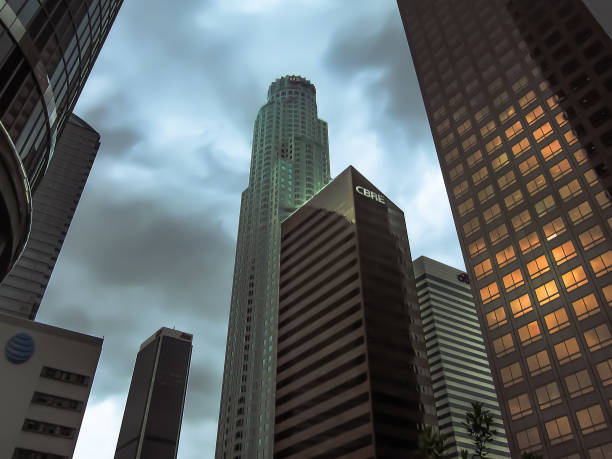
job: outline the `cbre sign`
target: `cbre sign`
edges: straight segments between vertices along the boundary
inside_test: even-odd
[[[367,197],[376,201],[382,204],[386,204],[385,203],[384,197],[380,194],[374,192],[364,188],[363,186],[356,186],[356,191],[363,196]]]

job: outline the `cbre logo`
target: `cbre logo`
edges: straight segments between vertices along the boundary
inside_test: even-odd
[[[383,196],[379,194],[364,188],[364,187],[360,186],[356,186],[355,190],[356,188],[357,193],[374,200],[382,204],[386,204]]]

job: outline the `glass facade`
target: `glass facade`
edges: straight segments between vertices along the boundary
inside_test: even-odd
[[[249,185],[242,195],[222,391],[216,450],[216,458],[272,457],[273,440],[278,300],[278,273],[281,221],[328,183],[330,178],[327,124],[317,117],[316,89],[307,79],[297,76],[284,76],[271,84],[268,91],[268,101],[259,111],[254,126]]]
[[[610,121],[605,114],[611,106],[612,43],[580,0],[549,1],[497,0],[398,0],[398,4],[410,46],[473,291],[513,456],[536,450],[548,458],[592,458],[611,448],[609,435],[612,418],[612,388],[596,370],[611,358],[612,302],[612,278],[610,272],[612,208],[606,188],[606,161],[610,161]]]
[[[44,174],[55,147],[55,142],[74,106],[123,0],[64,0],[60,1],[36,0],[0,0],[0,214],[2,218],[0,226],[0,278],[4,277],[18,257],[26,241],[31,217],[31,194],[37,187]]]

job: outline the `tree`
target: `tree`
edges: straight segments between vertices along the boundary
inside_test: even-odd
[[[543,459],[543,456],[539,454],[535,453],[524,453],[521,455],[521,459]]]
[[[417,439],[417,446],[418,444],[417,454],[424,459],[442,459],[446,457],[445,451],[451,446],[447,442],[451,435],[450,433],[444,434],[440,433],[436,428],[430,426],[426,426],[423,431],[420,432]]]
[[[474,458],[484,459],[488,456],[487,443],[489,443],[497,432],[492,428],[493,418],[488,410],[483,410],[483,405],[479,402],[472,402],[472,411],[466,411],[466,421],[464,425],[468,431],[473,440],[475,448],[475,453],[471,456]],[[462,458],[467,457],[467,451],[464,450],[460,453]]]

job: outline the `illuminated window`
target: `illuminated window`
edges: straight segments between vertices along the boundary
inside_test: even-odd
[[[549,144],[541,149],[541,153],[544,160],[547,161],[553,158],[563,150],[558,140],[554,140]]]
[[[475,135],[471,135],[471,136],[464,140],[462,143],[463,150],[466,151],[475,145],[476,145],[477,141],[476,137]]]
[[[610,333],[608,326],[605,323],[584,332],[584,336],[588,347],[590,352],[593,352],[606,347],[612,343],[612,336]]]
[[[525,346],[541,339],[541,331],[537,321],[533,321],[517,330],[522,345]]]
[[[574,156],[579,166],[580,165],[585,164],[588,159],[586,152],[584,148],[581,148],[574,152]]]
[[[486,167],[487,166],[483,167],[477,171],[472,175],[472,179],[474,183],[474,185],[478,185],[479,184],[488,177],[488,171]]]
[[[483,126],[481,127],[480,132],[480,133],[483,138],[485,137],[495,130],[495,122],[491,120]]]
[[[554,259],[557,265],[560,265],[576,256],[576,251],[572,241],[568,241],[552,249],[552,254]]]
[[[486,314],[486,318],[488,325],[489,329],[492,330],[497,328],[507,323],[507,319],[505,311],[503,307],[500,307]]]
[[[558,105],[559,99],[557,95],[554,95],[547,99],[547,103],[549,107],[551,110],[557,107]]]
[[[532,90],[519,99],[519,104],[521,107],[523,109],[533,102],[536,98],[536,93]]]
[[[515,420],[531,414],[533,413],[530,401],[527,393],[524,393],[508,400],[508,405],[512,420]]]
[[[565,113],[561,112],[555,116],[555,120],[560,127],[564,126],[568,121],[567,116]]]
[[[519,363],[516,362],[506,367],[500,369],[500,374],[502,383],[504,387],[509,387],[519,382],[523,381],[522,371]]]
[[[602,288],[602,292],[607,302],[608,306],[612,306],[612,284],[611,284]]]
[[[591,293],[573,302],[572,305],[573,308],[578,320],[582,320],[588,317],[596,314],[600,309],[594,294]]]
[[[444,155],[444,159],[448,166],[449,165],[453,163],[453,162],[459,158],[459,153],[456,147],[454,149]]]
[[[436,131],[440,134],[449,129],[450,125],[450,121],[447,119],[446,119],[436,127]]]
[[[457,198],[458,198],[464,194],[468,189],[468,184],[466,180],[464,180],[453,188],[453,193],[456,199]]]
[[[461,136],[470,130],[472,127],[471,121],[469,119],[457,127],[457,131],[460,136]]]
[[[591,380],[589,374],[587,370],[582,370],[577,372],[576,372],[569,375],[564,378],[570,397],[573,398],[592,392],[593,388]]]
[[[512,125],[505,130],[505,134],[507,139],[510,140],[523,131],[523,127],[521,122],[517,121]]]
[[[609,459],[612,455],[612,442],[596,447],[588,449],[589,455],[589,459]]]
[[[499,178],[498,179],[498,184],[501,190],[505,189],[509,186],[516,182],[516,178],[515,174],[513,170],[511,170]]]
[[[550,222],[542,227],[546,238],[549,241],[562,234],[565,232],[565,226],[560,216],[558,218]]]
[[[606,274],[612,270],[612,250],[610,250],[593,258],[589,261],[592,269],[596,277],[600,277]]]
[[[590,205],[587,200],[569,211],[568,215],[573,224],[576,225],[580,223],[590,217],[593,213]]]
[[[508,164],[509,164],[509,161],[507,153],[502,153],[497,157],[492,160],[491,164],[495,172],[496,171],[497,171]]]
[[[493,346],[497,359],[505,355],[509,354],[514,351],[514,345],[512,337],[510,333],[509,333],[499,338],[493,340]]]
[[[548,122],[537,128],[533,131],[533,135],[536,141],[540,142],[545,138],[550,135],[553,131],[550,122]]]
[[[483,158],[482,153],[479,149],[477,151],[467,157],[467,163],[470,168],[479,163]]]
[[[512,146],[512,152],[515,157],[516,158],[520,157],[523,153],[531,148],[531,146],[528,139],[527,138],[523,138]]]
[[[530,298],[528,294],[525,294],[511,301],[510,302],[510,307],[512,311],[514,318],[517,318],[531,311],[532,309],[532,304]]]
[[[608,359],[608,360],[598,363],[596,366],[599,376],[602,382],[603,386],[607,386],[612,384],[612,359]]]
[[[458,177],[463,174],[464,168],[463,169],[463,164],[460,163],[449,171],[449,176],[451,180],[452,181],[456,179]]]
[[[605,191],[602,191],[595,195],[595,198],[597,202],[601,209],[605,209],[611,205],[611,203]]]
[[[546,215],[550,210],[554,209],[555,205],[554,199],[552,195],[548,195],[541,200],[535,203],[535,209],[537,214],[540,218]]]
[[[538,162],[535,156],[531,156],[526,160],[520,163],[519,164],[519,169],[522,175],[524,176],[528,174],[534,170],[539,166]]]
[[[577,359],[581,357],[581,355],[576,338],[573,337],[554,345],[555,352],[560,365],[563,365],[568,362]]]
[[[524,280],[520,269],[516,269],[516,270],[506,275],[502,278],[506,291],[510,291],[517,287],[518,287],[524,284]]]
[[[549,334],[553,334],[568,326],[569,326],[569,319],[566,311],[563,307],[544,316],[547,327]]]
[[[535,289],[535,293],[539,303],[542,306],[547,303],[559,297],[558,289],[554,280],[552,280]]]
[[[586,274],[582,266],[578,266],[567,273],[562,274],[562,278],[567,291],[569,292],[579,287],[580,286],[588,283],[588,278],[587,280]]]
[[[475,117],[478,122],[482,121],[489,113],[489,108],[486,106],[484,107],[475,113]]]
[[[528,83],[528,77],[524,76],[518,80],[514,83],[512,84],[512,88],[515,93],[517,93],[522,89],[526,87]]]
[[[592,187],[599,183],[597,175],[594,169],[589,169],[584,173],[585,181],[586,179],[588,185]]]
[[[550,359],[546,350],[543,350],[527,357],[526,360],[531,377],[544,373],[548,371],[552,368],[551,364]]]
[[[570,424],[567,416],[562,416],[554,419],[545,423],[545,426],[549,441],[550,441],[551,445],[555,445],[569,440],[573,438]]]
[[[479,239],[470,244],[468,247],[469,252],[471,257],[474,257],[485,251],[486,249],[485,243],[483,238],[479,238]]]
[[[496,282],[492,282],[492,283],[480,289],[480,294],[483,305],[491,301],[500,297],[499,289]]]
[[[508,237],[508,232],[507,228],[505,224],[503,224],[499,226],[490,231],[489,236],[492,246]]]
[[[582,189],[577,179],[575,179],[558,189],[559,194],[563,201],[566,201],[582,193]]]
[[[453,144],[454,140],[454,134],[451,132],[446,136],[442,138],[440,142],[442,147],[445,148]]]
[[[542,174],[540,174],[532,180],[527,183],[526,186],[529,193],[532,196],[536,194],[547,186],[546,180]]]
[[[515,231],[517,232],[529,225],[531,221],[531,217],[528,210],[524,210],[518,215],[517,215],[511,219],[511,222]]]
[[[483,204],[494,196],[494,190],[493,186],[490,184],[484,188],[477,193],[478,198],[480,203]]]
[[[465,237],[468,237],[479,229],[479,224],[478,217],[474,217],[463,225],[463,229]]]
[[[485,220],[485,223],[488,224],[495,220],[495,219],[501,215],[501,209],[499,205],[500,204],[494,204],[494,205],[487,209],[483,212],[483,216]]]
[[[556,181],[562,177],[566,175],[572,171],[572,169],[567,158],[554,165],[549,170],[554,181]]]
[[[572,145],[578,141],[578,139],[574,131],[570,129],[564,133],[564,137],[568,145]]]
[[[533,124],[534,122],[544,116],[544,111],[542,107],[538,105],[535,109],[528,113],[525,117],[526,120],[529,125]]]
[[[476,277],[479,280],[487,276],[493,272],[492,264],[490,259],[487,259],[482,262],[474,266],[474,269]]]
[[[513,117],[516,113],[514,106],[509,106],[509,107],[502,111],[500,115],[499,116],[500,121],[503,123]]]
[[[532,279],[536,278],[542,274],[549,271],[550,269],[548,262],[545,255],[543,255],[529,262],[526,266],[530,276]]]
[[[536,388],[536,397],[538,401],[539,408],[543,410],[553,406],[561,403],[561,395],[558,386],[556,382],[552,382],[550,383]]]
[[[496,253],[496,258],[498,266],[502,267],[516,259],[515,251],[512,245],[511,245]]]
[[[596,225],[585,231],[579,235],[580,242],[585,250],[587,250],[599,244],[605,240],[603,233],[599,225]]]
[[[501,146],[502,142],[501,137],[497,136],[490,141],[485,145],[486,151],[490,154],[496,150]]]
[[[522,454],[532,451],[538,450],[541,446],[541,442],[537,427],[534,426],[521,431],[517,432],[516,437],[517,444]]]
[[[540,246],[540,242],[538,236],[536,232],[532,232],[527,236],[519,240],[519,246],[522,253],[525,254],[529,253],[532,250]]]
[[[504,198],[504,202],[508,210],[510,210],[523,202],[523,199],[522,192],[518,189]]]
[[[465,216],[468,213],[474,209],[474,205],[473,200],[474,199],[470,198],[458,205],[457,209],[460,216],[461,217]]]
[[[604,417],[600,404],[596,404],[585,409],[577,411],[576,416],[583,435],[586,435],[606,428],[607,424]]]

